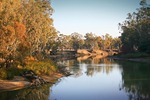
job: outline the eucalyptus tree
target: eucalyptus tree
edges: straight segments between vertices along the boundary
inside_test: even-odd
[[[107,49],[111,49],[112,47],[112,43],[113,39],[112,36],[108,35],[110,34],[105,34],[104,39],[104,50]]]
[[[83,48],[84,42],[83,36],[80,34],[76,32],[75,32],[71,34],[71,39],[72,43],[71,41],[72,44],[72,48],[76,50],[79,49]]]
[[[51,16],[53,12],[53,10],[50,4],[49,0],[27,0],[29,1],[24,0],[23,3],[23,8],[21,14],[25,16],[23,16],[23,21],[27,28],[27,29],[26,33],[28,37],[27,39],[32,47],[31,49],[31,53],[35,51],[35,50],[40,51],[40,52],[44,50],[44,48],[46,45],[48,41],[48,40],[57,35],[57,33],[54,27],[53,26],[53,18],[52,20]]]
[[[120,37],[116,37],[118,38],[113,38],[112,43],[112,49],[116,49],[116,50],[120,51],[122,45]]]
[[[17,49],[19,45],[25,45],[26,41],[25,43],[26,36],[25,34],[26,30],[26,26],[22,23],[20,15],[19,10],[21,7],[21,0],[15,1],[17,0],[1,0],[0,3],[0,54],[6,59],[12,55],[14,55],[14,57],[17,53]]]
[[[85,39],[85,45],[87,49],[91,49],[98,48],[98,45],[96,40],[97,36],[95,34],[91,33],[86,33],[85,37],[84,35]]]
[[[6,58],[13,54],[13,56],[17,56],[19,54],[23,56],[27,55],[31,55],[34,51],[38,51],[42,52],[46,49],[45,48],[50,40],[50,38],[52,42],[57,37],[57,33],[56,30],[53,25],[53,20],[51,17],[53,10],[49,1],[50,0],[0,0],[0,54],[4,57]]]
[[[148,4],[147,4],[146,0],[141,0],[140,4],[141,6],[141,7],[137,9],[137,12],[129,13],[127,19],[123,22],[125,23],[120,24],[121,27],[123,31],[121,36],[121,40],[123,45],[123,50],[128,52],[133,51],[150,52],[150,5]]]
[[[96,39],[98,46],[98,48],[102,50],[103,48],[103,40],[101,36],[97,36]]]
[[[69,47],[70,37],[69,35],[59,34],[59,35],[57,39],[59,46],[57,47],[61,50],[66,49]]]

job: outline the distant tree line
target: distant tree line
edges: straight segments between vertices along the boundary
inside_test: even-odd
[[[146,0],[141,0],[140,4],[141,6],[141,7],[137,9],[137,12],[129,13],[127,18],[124,22],[119,24],[122,30],[121,38],[122,44],[122,51],[126,53],[131,52],[145,52],[150,53],[150,4],[147,4]]]
[[[59,34],[55,42],[55,45],[56,47],[53,46],[54,50],[53,48],[52,51],[55,51],[59,49],[60,50],[69,49],[67,50],[71,49],[69,50],[74,49],[72,50],[82,49],[86,49],[90,50],[94,49],[109,50],[107,49],[112,50],[112,49],[119,50],[120,50],[121,45],[121,41],[120,38],[114,38],[108,34],[102,35],[103,36],[98,36],[91,32],[92,33],[86,33],[84,37],[82,34],[75,32],[70,35]]]

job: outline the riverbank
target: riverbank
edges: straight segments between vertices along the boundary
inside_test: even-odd
[[[15,64],[8,68],[4,67],[1,67],[0,70],[0,92],[3,91],[10,91],[24,88],[36,85],[48,84],[54,84],[60,78],[66,75],[64,72],[65,72],[65,68],[62,67],[64,66],[59,66],[51,60],[47,60],[39,61],[34,60],[32,61],[26,61],[26,64],[23,66],[19,65],[15,65]]]
[[[15,76],[14,79],[10,80],[0,80],[0,92],[3,91],[9,91],[21,89],[32,86],[32,83],[28,81],[27,80],[27,79],[21,76]],[[54,74],[49,76],[47,75],[40,75],[40,77],[41,77],[47,82],[49,82],[46,84],[54,84],[59,78],[63,77],[63,75],[59,73],[54,73]]]
[[[31,83],[27,81],[21,81],[7,80],[0,80],[0,92],[3,91],[8,91],[20,89],[27,87],[31,85]]]
[[[150,64],[150,58],[126,58],[114,57],[113,56],[109,57],[109,58],[117,60],[125,60],[129,61],[142,62],[149,62]]]
[[[108,57],[110,58],[118,60],[125,60],[130,61],[143,62],[150,62],[150,54],[144,53],[130,53],[126,54],[120,54]]]

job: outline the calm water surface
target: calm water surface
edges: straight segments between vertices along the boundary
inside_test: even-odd
[[[135,62],[119,61],[115,61],[111,59],[107,59],[107,58],[103,59],[89,58],[91,59],[83,60],[75,60],[77,59],[71,60],[59,61],[58,64],[62,64],[66,66],[67,66],[68,71],[69,69],[73,75],[66,77],[61,78],[57,83],[51,86],[52,85],[47,85],[37,88],[31,88],[14,91],[8,92],[0,92],[0,100],[150,100],[150,63],[139,63]]]
[[[49,98],[49,100],[138,100],[150,100],[150,63],[140,63],[134,62],[114,61],[110,59],[88,59],[90,60],[80,61],[71,60],[69,61],[59,62],[61,63],[68,66],[68,68],[74,75],[67,77],[62,78],[60,82],[58,84],[54,85],[50,88],[51,92]]]

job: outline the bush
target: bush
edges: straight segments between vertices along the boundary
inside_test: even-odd
[[[0,68],[0,79],[7,79],[7,73],[5,68]]]
[[[11,67],[9,68],[0,68],[0,79],[11,79],[15,76],[21,75],[21,73],[25,70],[23,69],[19,69],[15,67]]]
[[[23,72],[27,70],[31,70],[35,72],[36,74],[41,75],[45,74],[46,75],[50,75],[55,73],[58,72],[58,69],[54,63],[50,60],[45,60],[47,61],[27,61],[29,62],[25,64],[27,65],[23,66],[14,64],[14,65],[8,68],[3,67],[1,68],[0,69],[0,79],[11,79],[15,76],[20,76]]]
[[[50,75],[58,71],[58,69],[54,63],[52,61],[48,60],[46,61],[32,61],[28,62],[28,63],[24,68],[24,69],[29,70],[33,70],[36,74],[40,75],[43,74]]]

